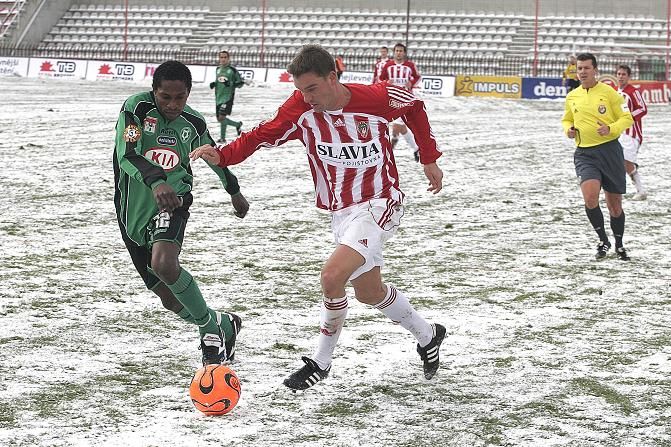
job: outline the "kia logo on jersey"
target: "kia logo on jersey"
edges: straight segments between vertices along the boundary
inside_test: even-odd
[[[381,147],[383,147],[378,139],[364,143],[342,143],[338,144],[326,142],[318,142],[316,146],[317,156],[325,163],[337,167],[362,169],[381,164],[383,160]]]
[[[167,148],[156,147],[152,148],[145,152],[144,157],[168,171],[175,169],[180,163],[179,156],[174,150]]]

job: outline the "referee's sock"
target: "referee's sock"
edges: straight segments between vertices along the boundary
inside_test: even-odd
[[[605,243],[609,242],[608,237],[605,231],[604,226],[604,219],[603,214],[599,206],[590,209],[585,206],[585,210],[588,218],[594,229],[598,235],[600,240]]]
[[[610,225],[614,235],[616,248],[623,247],[623,237],[625,226],[625,214],[623,210],[619,217],[610,216]]]

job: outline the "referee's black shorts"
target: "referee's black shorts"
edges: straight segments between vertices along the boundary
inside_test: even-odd
[[[624,158],[622,148],[617,139],[592,147],[577,147],[574,156],[574,161],[576,173],[580,182],[591,179],[599,180],[604,190],[616,194],[626,194],[626,172],[624,166]]]

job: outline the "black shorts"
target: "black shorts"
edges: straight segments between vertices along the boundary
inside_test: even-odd
[[[183,242],[186,224],[190,215],[188,210],[193,201],[193,196],[189,193],[183,197],[183,206],[174,210],[167,226],[163,227],[164,222],[159,222],[159,214],[152,220],[148,228],[150,236],[150,241],[148,246],[139,246],[128,237],[120,221],[119,224],[124,243],[131,257],[131,259],[136,269],[142,278],[147,288],[151,290],[155,288],[161,281],[151,270],[151,244],[160,241],[168,241],[177,243],[181,246]]]
[[[233,103],[233,99],[229,100],[229,101],[222,104],[218,104],[216,107],[216,113],[217,117],[221,115],[231,115],[232,111]]]
[[[595,179],[600,181],[603,189],[611,193],[620,194],[625,194],[626,190],[626,172],[624,166],[624,158],[622,148],[617,139],[596,146],[585,148],[577,147],[574,156],[574,161],[576,173],[580,182],[591,179]]]

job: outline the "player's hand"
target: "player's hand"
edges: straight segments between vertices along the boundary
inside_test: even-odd
[[[173,188],[167,183],[162,183],[153,189],[153,195],[160,212],[166,211],[171,214],[174,209],[182,205],[182,200],[176,194]]]
[[[442,181],[443,175],[442,171],[435,162],[428,164],[424,165],[424,172],[426,177],[429,181],[429,188],[426,190],[434,193],[432,194],[437,194],[442,188]]]
[[[189,156],[192,161],[194,161],[200,158],[213,165],[219,165],[221,159],[219,151],[214,147],[210,145],[204,145],[197,148],[190,153]]]
[[[610,134],[610,130],[609,126],[606,125],[598,121],[597,120],[597,124],[600,126],[597,129],[597,133],[602,136],[606,136]]]
[[[241,219],[245,217],[249,209],[249,204],[241,192],[239,192],[231,196],[232,204],[235,210],[233,214]]]
[[[570,127],[568,131],[567,132],[567,136],[572,139],[574,139],[576,134],[576,131],[574,127]]]

